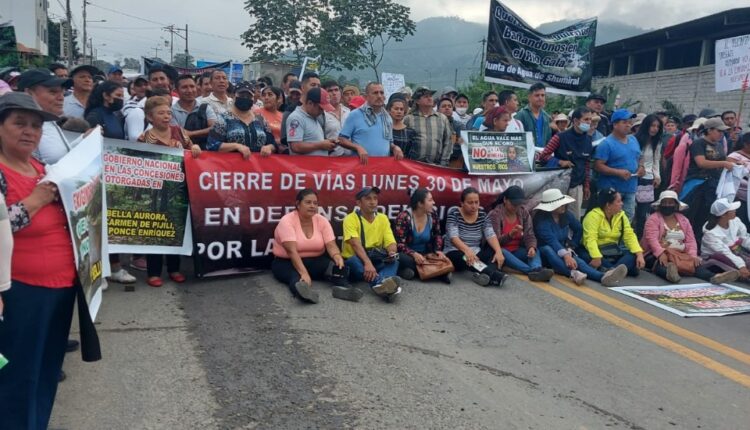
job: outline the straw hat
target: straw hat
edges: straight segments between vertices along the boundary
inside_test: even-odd
[[[553,188],[543,191],[541,201],[533,210],[541,210],[546,212],[550,212],[562,206],[575,202],[575,199],[562,193],[559,189]]]
[[[671,190],[666,190],[660,193],[659,199],[652,203],[651,206],[656,209],[660,204],[662,200],[667,199],[672,199],[678,202],[679,207],[679,211],[685,210],[688,206],[688,205],[679,200],[678,196],[676,192]]]

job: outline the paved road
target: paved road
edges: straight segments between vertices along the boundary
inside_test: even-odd
[[[397,304],[387,304],[368,293],[360,303],[341,302],[324,293],[318,306],[298,303],[266,273],[218,280],[193,281],[178,287],[170,283],[160,290],[143,286],[128,294],[115,285],[106,292],[98,323],[105,359],[95,364],[82,363],[76,354],[68,356],[65,368],[70,378],[60,386],[51,428],[82,429],[331,429],[346,428],[379,429],[747,429],[750,421],[750,314],[718,318],[683,319],[594,285],[581,289],[560,278],[549,284],[532,284],[515,276],[504,289],[481,288],[460,276],[450,286],[439,283],[410,283]],[[633,281],[645,286],[662,284],[648,273]]]

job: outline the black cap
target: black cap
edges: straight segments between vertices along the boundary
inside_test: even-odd
[[[242,81],[235,86],[234,92],[237,93],[244,91],[246,92],[250,92],[250,93],[254,92],[255,86],[251,83],[246,81]]]
[[[586,99],[587,102],[591,100],[599,100],[606,104],[607,100],[603,95],[595,93],[591,93]]]
[[[293,90],[298,91],[301,93],[302,91],[301,82],[299,81],[294,81],[290,84],[289,85],[289,92],[292,92]]]
[[[514,185],[506,189],[503,193],[503,198],[508,200],[514,205],[518,205],[522,204],[525,200],[525,194],[522,188]]]
[[[1,114],[9,110],[23,110],[32,112],[40,115],[43,119],[43,121],[57,121],[60,117],[42,110],[41,108],[30,95],[20,92],[11,92],[0,96],[0,114]]]
[[[41,68],[36,69],[31,69],[24,72],[19,76],[17,83],[17,87],[19,91],[23,91],[26,89],[31,88],[37,85],[42,85],[50,88],[66,86],[69,82],[69,78],[58,78],[47,69]]]
[[[142,81],[147,83],[149,82],[147,78],[148,77],[142,76],[144,75],[139,75],[132,81],[135,83]]]
[[[720,113],[715,110],[711,108],[706,108],[701,110],[698,116],[699,117],[706,118],[710,118],[720,116]]]
[[[430,96],[434,95],[436,91],[430,89],[426,87],[419,87],[414,91],[412,99],[416,100],[426,95],[430,95]]]
[[[92,78],[97,75],[102,75],[103,73],[101,70],[93,66],[89,65],[80,65],[76,67],[71,71],[70,71],[69,75],[71,78],[73,77],[78,73],[82,71],[86,71],[90,73],[92,77]]]
[[[363,198],[372,193],[379,194],[380,194],[380,189],[377,187],[363,187],[355,196],[356,199],[359,200]]]
[[[682,123],[691,123],[695,121],[698,117],[697,115],[693,114],[686,114],[682,119]]]

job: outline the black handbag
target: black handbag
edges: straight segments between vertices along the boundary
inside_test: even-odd
[[[373,266],[378,266],[382,264],[388,260],[389,256],[388,252],[384,249],[380,248],[374,248],[368,249],[366,245],[366,240],[365,236],[363,219],[359,210],[357,210],[356,213],[359,219],[361,228],[360,229],[360,238],[362,245],[366,252]]]
[[[621,217],[621,234],[619,239],[617,243],[599,246],[599,250],[603,257],[604,258],[613,260],[617,260],[624,255],[623,249],[624,223],[624,214],[622,219]]]

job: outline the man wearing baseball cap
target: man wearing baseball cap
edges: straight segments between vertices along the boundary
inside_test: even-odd
[[[701,243],[701,252],[704,260],[715,260],[734,267],[739,270],[740,278],[746,282],[750,281],[750,242],[750,236],[745,225],[736,216],[736,212],[741,206],[740,202],[729,202],[725,197],[714,201],[711,205],[710,210],[711,216],[702,230],[704,234]]]
[[[690,158],[685,181],[680,194],[680,200],[689,205],[686,215],[691,221],[695,232],[696,240],[700,241],[703,234],[702,226],[706,221],[713,202],[716,198],[716,192],[723,169],[732,171],[735,164],[727,159],[727,153],[724,143],[724,133],[728,128],[719,117],[713,117],[704,121],[702,126],[703,132],[703,137],[694,141],[689,148]]]
[[[43,111],[59,117],[63,115],[65,96],[64,86],[71,81],[67,78],[58,78],[49,70],[40,68],[28,70],[20,75],[18,87],[19,91],[23,91],[30,95]],[[44,121],[43,126],[43,133],[39,145],[32,155],[37,159],[45,164],[53,164],[69,152],[78,141],[71,143],[67,140],[61,129],[55,121]]]
[[[405,116],[404,123],[407,127],[413,128],[416,132],[416,146],[418,153],[416,160],[436,165],[448,166],[453,150],[453,144],[452,140],[453,128],[448,118],[441,113],[434,110],[433,91],[425,87],[420,87],[414,92],[413,99],[416,109],[411,113]]]
[[[66,117],[70,117],[83,118],[89,96],[93,90],[94,86],[94,76],[102,73],[99,69],[90,65],[80,65],[73,69],[70,74],[72,81],[72,92],[65,97],[63,110]]]
[[[599,174],[597,188],[601,190],[613,188],[620,193],[623,201],[623,208],[629,219],[633,220],[635,213],[635,195],[638,182],[637,178],[646,172],[639,163],[641,153],[640,146],[637,140],[630,132],[632,121],[637,115],[625,109],[619,109],[612,113],[612,133],[597,147],[594,157],[595,161],[594,168]]]
[[[590,109],[595,114],[599,115],[600,119],[599,124],[598,122],[597,130],[602,133],[603,137],[609,135],[611,131],[610,122],[606,115],[604,115],[604,106],[608,100],[603,95],[592,93],[586,98],[586,107]]]
[[[286,123],[286,140],[292,155],[305,155],[328,156],[330,151],[336,147],[336,142],[332,139],[325,139],[324,129],[325,123],[324,112],[334,110],[329,102],[327,92],[320,87],[312,87],[307,93],[303,104],[295,109],[288,117]]]
[[[396,276],[398,269],[398,254],[396,241],[390,226],[390,222],[385,214],[377,212],[379,187],[364,186],[355,196],[358,208],[344,218],[343,223],[343,234],[342,255],[350,272],[350,280],[354,282],[365,280],[376,294],[390,301],[401,292],[400,284],[402,279]]]

